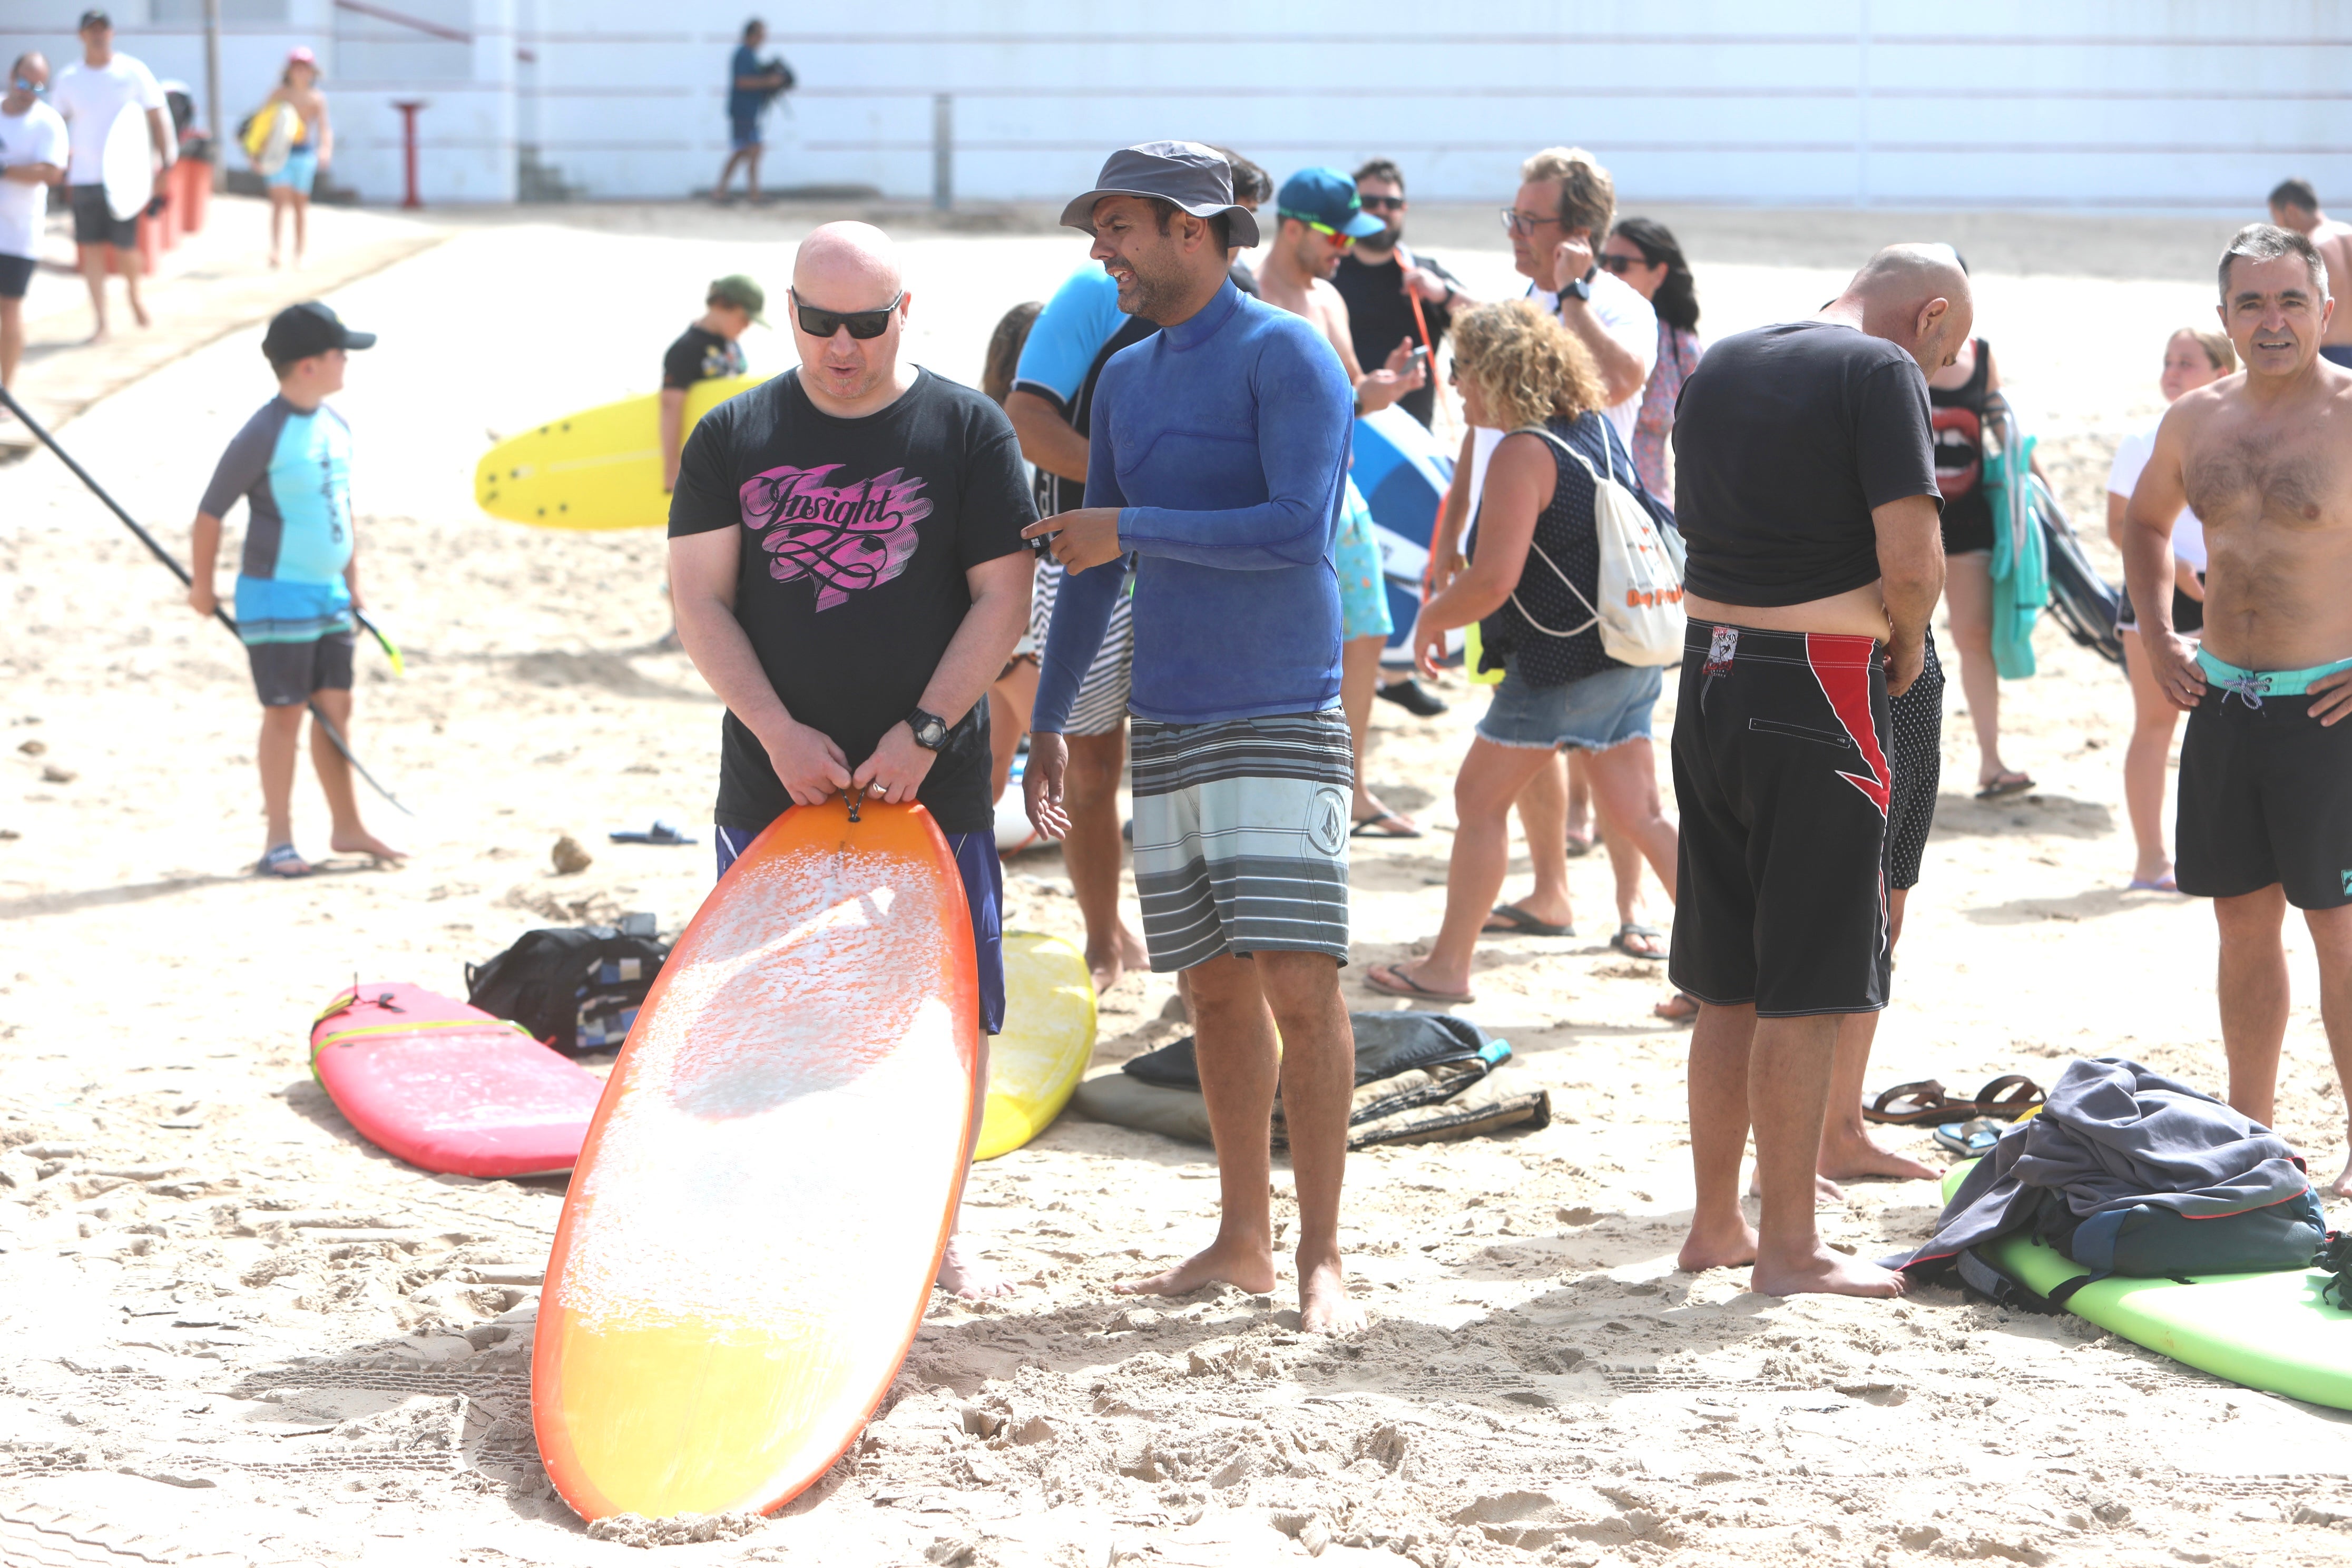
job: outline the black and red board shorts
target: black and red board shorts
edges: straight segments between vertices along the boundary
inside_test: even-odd
[[[1779,632],[1691,620],[1670,754],[1682,824],[1670,977],[1678,988],[1707,1004],[1753,1005],[1760,1017],[1875,1012],[1887,1002],[1890,973],[1887,876],[1893,775],[1888,755],[1891,724],[1881,644],[1867,637]]]

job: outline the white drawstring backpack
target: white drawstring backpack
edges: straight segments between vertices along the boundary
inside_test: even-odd
[[[1640,499],[1613,476],[1613,457],[1604,445],[1607,472],[1596,471],[1585,456],[1544,426],[1528,426],[1510,433],[1538,435],[1585,467],[1594,482],[1594,518],[1599,547],[1598,605],[1586,595],[1531,538],[1529,547],[1591,614],[1586,623],[1562,631],[1540,625],[1513,592],[1511,599],[1536,630],[1555,637],[1577,637],[1598,624],[1603,650],[1618,662],[1635,667],[1670,666],[1681,658],[1687,624],[1683,601],[1684,552],[1679,537],[1658,523]]]

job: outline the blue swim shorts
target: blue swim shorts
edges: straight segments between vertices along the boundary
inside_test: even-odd
[[[1003,889],[1002,865],[992,832],[945,835],[957,863],[966,895],[973,935],[982,1029],[992,1036],[1002,1032],[1005,1004],[1002,917]],[[718,875],[722,876],[758,835],[755,830],[715,825],[714,835]]]
[[[1495,688],[1488,710],[1476,726],[1477,736],[1494,744],[1517,749],[1570,749],[1597,752],[1652,735],[1652,712],[1664,686],[1661,668],[1612,666],[1581,679],[1553,686],[1533,686],[1521,678],[1517,655],[1507,655],[1504,678]]]
[[[293,149],[278,170],[265,178],[268,188],[288,188],[306,196],[311,194],[319,167],[315,150],[306,146]]]

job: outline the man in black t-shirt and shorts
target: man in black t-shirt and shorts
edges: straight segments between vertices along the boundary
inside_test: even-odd
[[[984,1034],[1003,1026],[1002,874],[995,848],[986,691],[1024,630],[1034,566],[1020,532],[1036,515],[1011,423],[986,396],[899,359],[909,298],[888,237],[866,224],[821,226],[798,248],[790,300],[800,366],[708,413],[687,440],[670,511],[670,572],[680,637],[698,668],[727,706],[715,823],[720,873],[780,814],[853,790],[895,805],[917,800],[929,810],[955,854],[971,914]],[[951,1238],[938,1276],[940,1287],[965,1297],[1007,1294],[1012,1287]],[[986,1094],[986,1039],[973,1105],[974,1139]]]
[[[1840,1020],[1885,1006],[1889,981],[1888,817],[1894,795],[1888,700],[1920,678],[1928,619],[1942,588],[1943,564],[1926,374],[1948,363],[1973,326],[1969,282],[1948,247],[1908,245],[1880,251],[1815,319],[1740,333],[1714,345],[1682,391],[1674,436],[1690,621],[1671,753],[1682,820],[1672,981],[1701,1002],[1688,1071],[1696,1207],[1680,1265],[1693,1270],[1752,1263],[1754,1290],[1896,1296],[1900,1276],[1825,1248],[1813,1224],[1814,1170]],[[1751,1230],[1739,1208],[1741,1157],[1754,1127],[1762,1220]]]

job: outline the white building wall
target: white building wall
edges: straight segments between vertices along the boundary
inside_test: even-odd
[[[932,189],[934,94],[954,96],[956,193],[965,200],[1049,199],[1085,185],[1109,146],[1169,134],[1226,142],[1280,174],[1303,164],[1393,156],[1424,198],[1501,199],[1524,153],[1560,142],[1588,145],[1643,199],[1750,204],[2243,210],[2284,174],[2301,174],[2352,208],[2352,0],[1792,0],[1774,6],[1715,0],[1511,0],[1438,9],[1421,0],[1327,0],[1283,8],[1241,0],[1150,10],[1091,0],[863,0],[863,4],[773,10],[774,39],[803,87],[768,118],[768,184],[865,184],[918,198]],[[234,116],[259,100],[289,42],[309,42],[328,65],[345,152],[339,175],[374,201],[399,196],[397,99],[424,99],[422,179],[427,201],[511,200],[519,148],[590,196],[674,196],[709,184],[726,153],[725,67],[747,0],[226,0],[225,85]],[[124,46],[166,73],[201,83],[200,0],[127,0],[116,9]],[[0,0],[0,49],[34,42],[68,54],[77,0]]]

